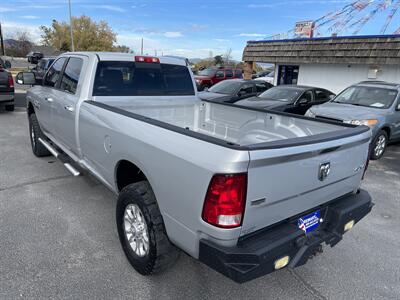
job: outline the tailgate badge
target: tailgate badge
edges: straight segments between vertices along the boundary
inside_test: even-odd
[[[324,181],[328,176],[330,173],[330,162],[326,162],[328,163],[324,163],[320,164],[319,169],[318,178],[320,181]]]

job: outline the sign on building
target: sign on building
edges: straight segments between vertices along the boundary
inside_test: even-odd
[[[312,38],[313,36],[315,25],[314,21],[303,21],[301,22],[297,22],[295,26],[295,34],[296,38]]]

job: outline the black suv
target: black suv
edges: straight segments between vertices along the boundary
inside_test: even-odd
[[[0,107],[4,107],[7,111],[14,111],[14,82],[11,73],[1,66],[0,67]]]
[[[37,65],[32,71],[35,75],[37,81],[40,82],[41,82],[45,74],[54,61],[56,59],[53,57],[48,57],[40,59]]]

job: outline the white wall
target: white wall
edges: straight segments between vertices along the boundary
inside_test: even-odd
[[[298,82],[299,85],[307,85],[325,88],[333,92],[338,93],[352,84],[367,80],[382,80],[384,81],[400,83],[400,65],[382,65],[377,67],[379,70],[377,74],[377,78],[375,79],[368,78],[368,74],[372,66],[362,65],[355,65],[339,64],[335,65],[327,64],[307,64],[305,65],[300,65],[300,68]]]

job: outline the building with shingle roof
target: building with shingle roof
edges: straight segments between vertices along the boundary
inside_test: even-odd
[[[243,59],[247,64],[244,77],[248,77],[253,62],[275,63],[275,84],[297,84],[318,86],[329,89],[337,93],[353,83],[366,80],[381,80],[393,82],[400,82],[400,35],[387,35],[383,36],[365,36],[331,37],[304,39],[249,41],[246,46],[243,53]]]

